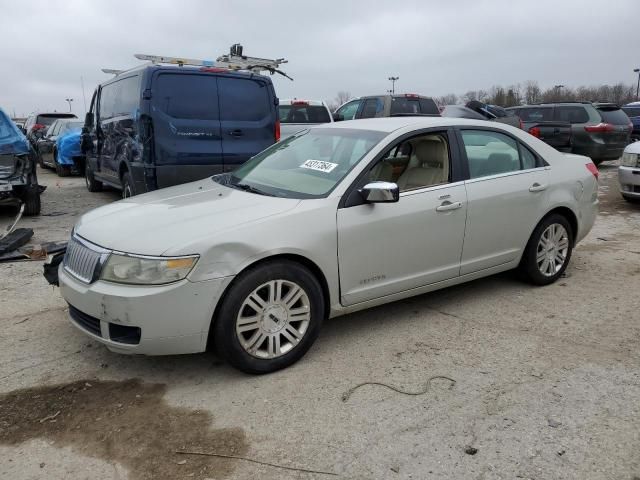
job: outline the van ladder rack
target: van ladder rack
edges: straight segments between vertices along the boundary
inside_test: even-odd
[[[270,59],[255,57],[250,57],[242,55],[243,47],[239,44],[235,44],[231,46],[229,54],[219,56],[215,61],[174,57],[152,55],[144,54],[134,54],[135,58],[156,64],[160,63],[171,64],[175,64],[181,67],[186,65],[217,69],[223,69],[233,71],[245,70],[255,73],[259,73],[262,71],[267,71],[272,74],[278,73],[292,80],[286,73],[282,72],[279,68],[281,64],[288,63],[284,58]]]
[[[102,68],[104,69],[101,69],[103,73],[108,74],[118,75],[124,72],[125,70]]]

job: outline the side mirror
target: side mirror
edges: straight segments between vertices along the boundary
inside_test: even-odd
[[[334,122],[343,121],[344,119],[343,115],[338,113],[333,113],[333,120]]]
[[[367,203],[393,203],[399,201],[399,188],[397,184],[390,182],[380,181],[377,181],[366,184],[363,188],[358,191]]]
[[[87,112],[85,116],[85,126],[89,128],[91,128],[93,125],[94,121],[94,117],[92,112]]]

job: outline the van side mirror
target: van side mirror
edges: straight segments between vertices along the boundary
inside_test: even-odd
[[[344,119],[343,115],[338,113],[333,113],[333,120],[334,122],[343,121]]]
[[[396,183],[380,181],[374,181],[365,185],[359,192],[366,202],[371,203],[393,203],[399,201],[399,188]]]
[[[90,128],[91,127],[93,126],[94,122],[94,117],[92,112],[87,112],[85,116],[85,126]]]

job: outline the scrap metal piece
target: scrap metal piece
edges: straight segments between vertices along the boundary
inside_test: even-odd
[[[9,225],[5,231],[1,234],[0,235],[0,240],[4,239],[4,238],[12,232],[17,224],[21,218],[23,214],[25,206],[24,203],[21,203],[19,210],[12,224]]]
[[[0,255],[5,254],[3,253],[11,252],[26,244],[34,234],[33,229],[27,228],[18,228],[13,231],[0,240]]]

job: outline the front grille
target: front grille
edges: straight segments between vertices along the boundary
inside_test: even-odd
[[[65,270],[80,280],[86,283],[90,283],[94,281],[99,274],[99,267],[101,263],[101,258],[107,255],[108,251],[78,238],[73,235],[68,243],[63,263]]]
[[[69,305],[69,312],[72,319],[80,326],[89,332],[97,336],[101,336],[101,331],[100,320],[96,318],[86,314],[80,311],[73,306]]]

